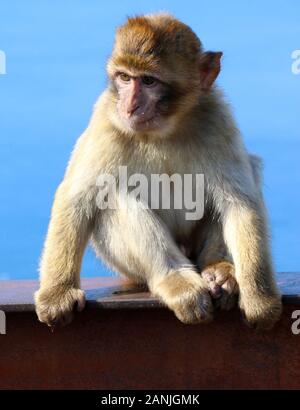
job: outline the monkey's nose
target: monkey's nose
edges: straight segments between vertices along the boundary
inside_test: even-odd
[[[132,106],[127,108],[127,116],[130,117],[141,107],[138,105],[134,105]]]

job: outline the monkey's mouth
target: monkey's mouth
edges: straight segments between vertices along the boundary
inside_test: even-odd
[[[160,126],[160,120],[159,116],[156,115],[146,118],[144,116],[134,116],[126,121],[129,127],[134,130],[136,131],[143,130],[147,130],[157,128]]]

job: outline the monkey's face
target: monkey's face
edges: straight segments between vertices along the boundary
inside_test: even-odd
[[[184,117],[189,114],[198,103],[202,93],[208,92],[220,70],[220,60],[222,53],[202,52],[201,42],[189,27],[168,15],[161,14],[157,16],[152,15],[128,19],[126,23],[117,30],[115,43],[112,55],[108,62],[107,71],[111,83],[110,92],[110,105],[107,114],[114,125],[120,130],[131,135],[140,134],[155,136],[162,138],[172,135],[183,122]]]
[[[149,131],[157,129],[163,126],[168,112],[167,100],[168,92],[168,86],[162,82],[157,78],[151,75],[134,75],[127,71],[121,71],[116,73],[114,80],[114,84],[117,92],[117,113],[124,127],[133,131]]]

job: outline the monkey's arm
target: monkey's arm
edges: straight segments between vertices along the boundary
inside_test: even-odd
[[[260,188],[251,172],[251,167],[240,167],[239,173],[229,175],[223,174],[223,184],[215,195],[215,203],[220,213],[223,226],[224,238],[234,262],[237,282],[240,290],[240,305],[245,314],[247,321],[254,326],[268,327],[278,320],[281,312],[281,300],[275,283],[269,247],[268,230],[265,210]]]
[[[51,219],[45,244],[40,267],[40,289],[35,295],[36,306],[39,319],[49,325],[52,325],[58,322],[64,323],[71,320],[73,307],[77,302],[77,309],[82,310],[84,306],[84,294],[80,287],[80,268],[83,255],[91,230],[92,222],[88,215],[82,203],[82,198],[77,199],[71,198],[69,185],[65,180],[59,187],[56,193],[52,211]]]

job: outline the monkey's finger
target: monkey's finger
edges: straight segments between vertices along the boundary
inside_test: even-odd
[[[205,270],[207,271],[202,272],[201,276],[206,282],[208,286],[210,294],[214,299],[219,299],[222,295],[222,287],[216,281],[216,275],[209,270]]]
[[[209,291],[212,297],[212,298],[217,299],[221,298],[222,294],[223,294],[222,287],[216,283],[215,282],[209,285]]]
[[[229,279],[229,275],[225,273],[220,270],[220,271],[217,270],[215,274],[216,282],[218,285],[223,286]]]
[[[78,312],[80,312],[84,310],[86,302],[86,300],[84,292],[82,292],[81,294],[80,292],[78,299],[77,298],[76,308]]]

